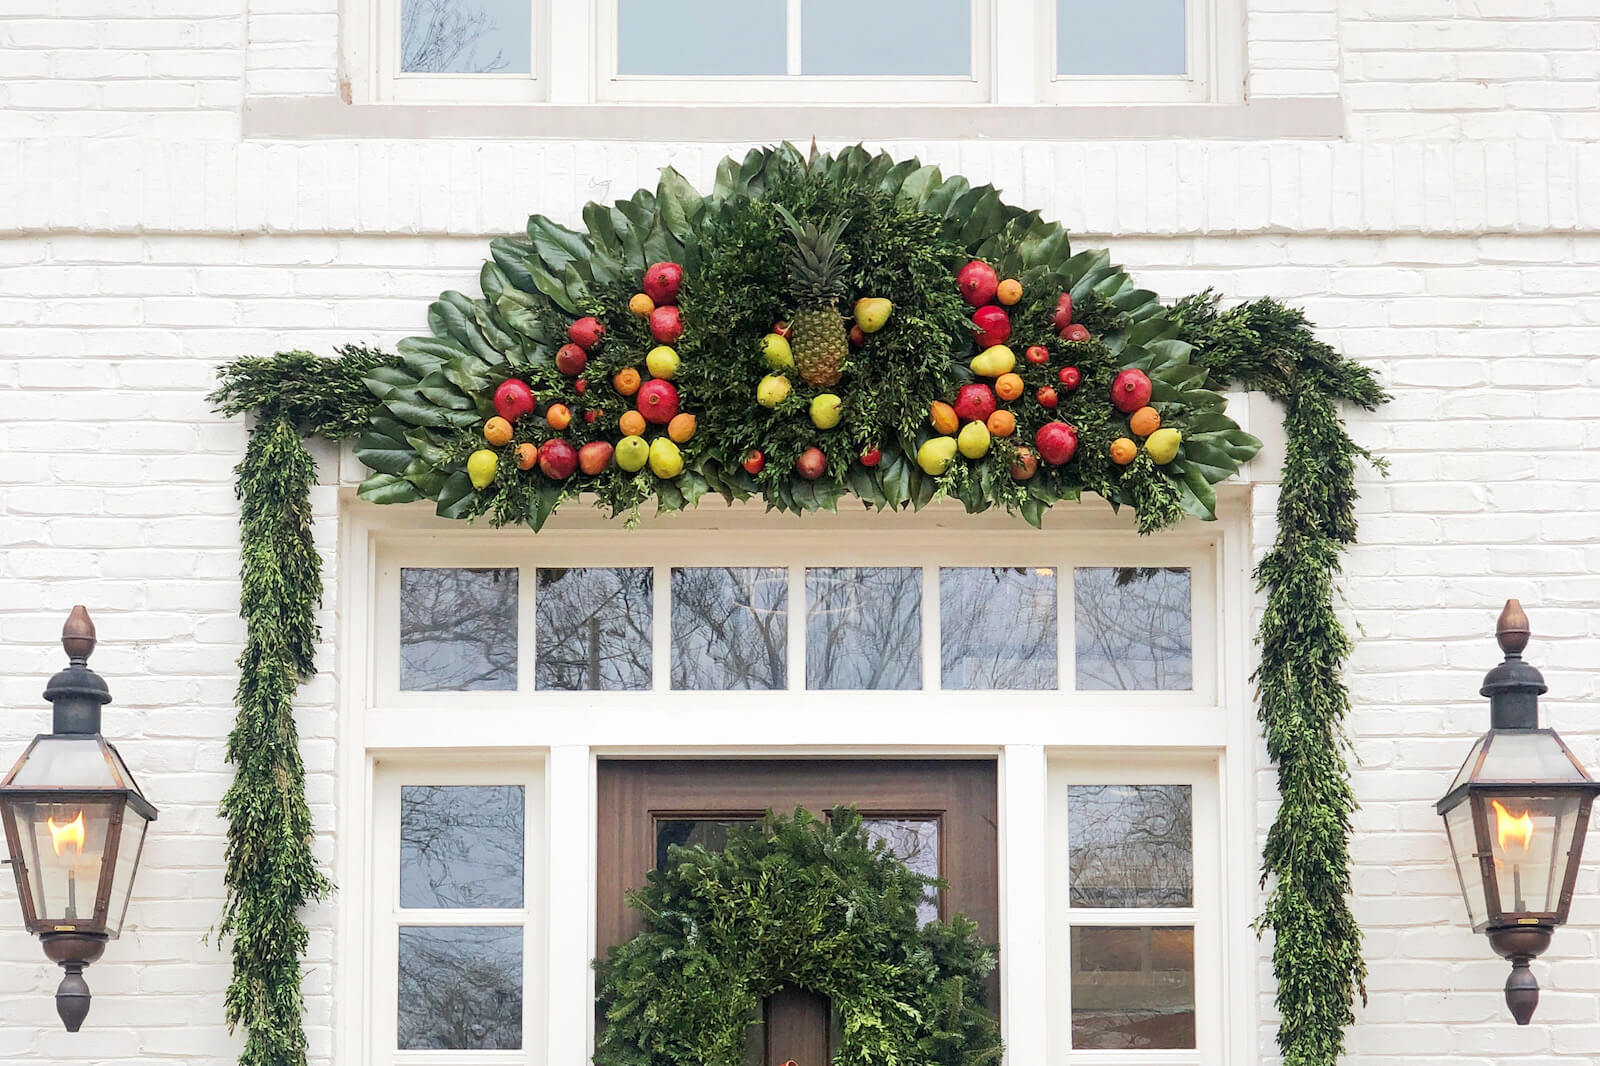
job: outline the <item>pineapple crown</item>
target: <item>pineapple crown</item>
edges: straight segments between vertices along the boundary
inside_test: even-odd
[[[846,251],[837,242],[851,219],[846,214],[831,220],[825,218],[821,226],[811,220],[801,224],[784,205],[773,205],[794,236],[796,247],[790,261],[791,292],[806,306],[832,304],[844,291],[843,271]]]

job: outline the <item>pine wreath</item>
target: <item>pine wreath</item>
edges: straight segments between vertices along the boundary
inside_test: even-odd
[[[921,926],[917,907],[933,880],[914,872],[871,838],[854,808],[837,808],[823,821],[798,808],[792,818],[769,815],[763,824],[733,832],[724,852],[673,846],[665,869],[654,871],[628,901],[645,915],[646,929],[599,961],[599,1000],[607,1022],[597,1038],[595,1066],[743,1066],[747,1032],[765,997],[788,985],[828,996],[842,1023],[833,1066],[889,1066],[911,1062],[935,1066],[986,1066],[1002,1058],[998,1023],[984,1008],[984,979],[996,965],[996,949],[982,941],[975,923],[961,915]]]

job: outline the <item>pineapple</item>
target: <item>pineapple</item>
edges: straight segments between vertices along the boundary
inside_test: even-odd
[[[842,377],[842,364],[850,351],[844,320],[838,308],[838,300],[843,293],[843,250],[837,243],[849,219],[841,217],[823,229],[811,221],[802,225],[783,206],[777,208],[795,236],[796,248],[791,258],[790,293],[796,302],[796,309],[791,317],[793,358],[800,376],[805,383],[816,386],[832,386]]]

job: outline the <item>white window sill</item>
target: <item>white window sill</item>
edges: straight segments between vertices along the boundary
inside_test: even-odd
[[[1338,96],[1263,98],[1239,104],[1139,104],[1074,106],[940,105],[865,106],[703,105],[650,106],[601,104],[348,104],[333,96],[250,96],[243,105],[243,134],[246,139],[275,140],[360,139],[531,139],[695,142],[848,141],[936,140],[1057,141],[1203,139],[1249,140],[1336,139],[1345,134],[1344,104]]]

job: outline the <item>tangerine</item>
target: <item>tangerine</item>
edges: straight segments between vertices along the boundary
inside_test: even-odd
[[[511,423],[504,418],[496,416],[487,420],[484,426],[483,435],[486,441],[491,445],[497,447],[507,444],[512,439],[513,431]]]
[[[1006,306],[1012,306],[1019,302],[1023,294],[1023,289],[1019,280],[1007,278],[997,285],[996,296],[999,303]]]
[[[696,416],[690,413],[684,412],[676,415],[669,421],[667,429],[668,437],[674,442],[680,444],[685,443],[693,437],[697,428],[697,421]]]
[[[939,401],[933,401],[930,405],[930,421],[935,431],[941,434],[948,435],[956,433],[960,425],[960,421],[953,407],[949,404]]]
[[[1132,462],[1137,454],[1138,448],[1134,441],[1128,438],[1118,438],[1112,442],[1109,448],[1109,455],[1113,462],[1119,465],[1126,465]]]
[[[646,428],[646,422],[642,414],[635,410],[630,410],[621,415],[618,422],[621,433],[625,436],[642,436]]]
[[[617,393],[624,396],[631,396],[635,394],[641,385],[641,376],[637,369],[628,366],[616,372],[612,379],[613,386]]]
[[[516,461],[518,468],[525,471],[532,469],[538,462],[538,447],[532,443],[525,442],[517,447],[515,454]]]
[[[547,409],[545,418],[551,428],[559,431],[564,429],[572,422],[572,412],[565,404],[556,403],[550,405]]]
[[[1130,418],[1130,429],[1136,436],[1148,437],[1161,427],[1161,416],[1152,406],[1146,406],[1137,410]]]
[[[1000,399],[1008,401],[1014,400],[1020,397],[1024,390],[1024,383],[1022,378],[1014,373],[1006,373],[999,376],[995,382],[995,391]]]
[[[1014,433],[1016,426],[1015,416],[1008,410],[1000,409],[993,412],[988,418],[986,424],[991,435],[997,437],[1008,437]]]
[[[628,305],[630,312],[642,316],[647,316],[655,310],[655,304],[651,297],[642,292],[634,294],[631,298]]]

